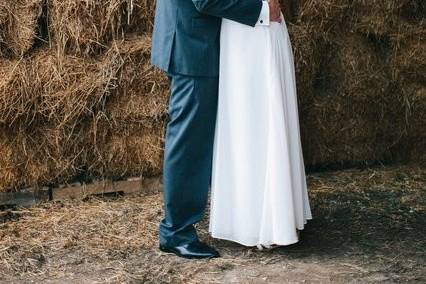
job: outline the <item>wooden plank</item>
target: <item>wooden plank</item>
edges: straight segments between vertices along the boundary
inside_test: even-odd
[[[41,202],[49,200],[49,190],[46,186],[42,188],[26,188],[19,192],[8,192],[0,193],[0,206],[4,208],[11,207],[29,207]]]
[[[22,206],[30,206],[36,204],[36,200],[34,194],[30,192],[15,192],[11,193],[8,192],[4,193],[0,193],[0,205],[5,207]]]
[[[139,178],[129,178],[128,180],[118,181],[105,180],[99,181],[89,184],[84,184],[82,185],[76,184],[69,186],[52,189],[52,194],[53,200],[74,199],[80,199],[92,195],[97,195],[113,193],[131,194],[151,191],[159,189],[160,185],[159,178],[145,179]]]
[[[103,180],[101,181],[97,181],[93,183],[89,184],[83,184],[81,185],[77,184],[71,185],[67,187],[54,188],[52,191],[52,196],[53,200],[70,199],[79,199],[91,195],[114,192],[112,181],[108,180]]]
[[[4,193],[0,193],[0,210],[18,206],[19,207],[27,207],[32,206],[42,201],[54,200],[77,199],[81,199],[91,195],[111,194],[112,193],[130,194],[141,193],[149,194],[157,192],[162,189],[161,178],[159,177],[144,179],[139,177],[135,178],[130,178],[126,180],[120,181],[103,180],[94,182],[89,184],[84,184],[76,183],[51,189],[44,187],[39,189],[37,188],[31,188],[25,189],[19,192]]]
[[[139,179],[132,179],[124,181],[118,181],[113,183],[112,185],[115,191],[117,192],[121,192],[125,194],[138,193],[142,191],[142,179],[138,178]]]

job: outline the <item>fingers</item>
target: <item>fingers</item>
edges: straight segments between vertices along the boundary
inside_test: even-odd
[[[281,13],[280,4],[278,0],[269,0],[270,12],[270,21],[275,22],[281,22]]]

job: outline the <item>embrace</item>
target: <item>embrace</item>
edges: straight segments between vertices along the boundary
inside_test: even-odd
[[[211,185],[211,194],[209,232],[212,237],[236,242],[246,246],[256,246],[260,249],[293,244],[299,241],[299,232],[312,217],[308,196],[300,135],[293,53],[286,25],[277,0],[157,0],[152,49],[152,63],[167,73],[171,84],[171,94],[168,108],[169,120],[166,131],[163,177],[165,215],[159,226],[160,250],[188,258],[205,258],[218,257],[219,253],[198,238],[194,225],[201,220],[208,203],[208,192]]]

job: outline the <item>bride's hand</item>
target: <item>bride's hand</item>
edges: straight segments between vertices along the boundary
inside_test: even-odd
[[[270,12],[270,21],[273,22],[281,22],[281,12],[279,0],[270,0],[268,1]]]

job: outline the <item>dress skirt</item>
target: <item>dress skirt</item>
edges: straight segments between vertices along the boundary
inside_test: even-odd
[[[312,218],[308,195],[300,136],[293,52],[285,22],[253,27],[248,26],[223,18],[221,34],[221,49],[218,109],[214,143],[209,232],[215,238],[230,240],[248,246],[271,245],[288,245],[298,242],[297,229],[302,230],[307,221]]]

